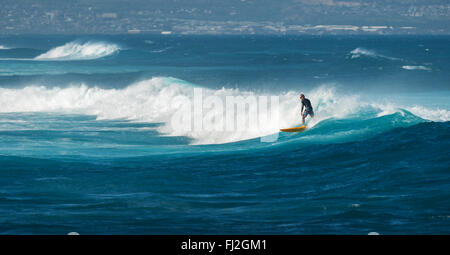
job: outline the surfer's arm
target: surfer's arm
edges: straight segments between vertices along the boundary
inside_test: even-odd
[[[303,114],[303,110],[304,106],[303,103],[301,109],[301,114]]]

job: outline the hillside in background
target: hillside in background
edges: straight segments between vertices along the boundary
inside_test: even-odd
[[[65,1],[51,0],[32,1],[28,0],[2,0],[2,7],[0,11],[0,34],[29,33],[160,33],[165,30],[178,34],[307,34],[338,33],[417,34],[450,34],[450,0],[355,0],[351,1],[319,0],[231,0],[224,1],[212,0],[131,0],[127,1],[111,0],[69,0]]]

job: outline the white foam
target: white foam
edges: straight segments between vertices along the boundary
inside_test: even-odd
[[[445,109],[437,108],[430,108],[416,105],[411,107],[412,106],[401,106],[391,103],[386,103],[382,104],[378,103],[371,103],[370,106],[375,109],[378,109],[379,111],[377,115],[379,117],[393,114],[399,112],[400,114],[404,114],[403,109],[410,112],[416,116],[426,120],[435,121],[441,122],[450,121],[450,111]]]
[[[0,50],[7,50],[11,48],[5,47],[7,46],[0,45]]]
[[[386,103],[382,104],[378,103],[371,103],[370,106],[375,109],[377,109],[380,111],[377,113],[377,117],[380,117],[393,114],[397,112],[399,112],[399,107],[391,103]]]
[[[427,120],[443,122],[448,121],[450,121],[450,111],[443,109],[438,108],[434,109],[427,108],[422,106],[416,106],[418,105],[411,107],[407,107],[406,109],[415,115]]]
[[[194,139],[194,144],[213,144],[231,142],[260,137],[276,133],[282,128],[292,127],[301,124],[299,94],[304,93],[313,103],[315,118],[306,120],[309,127],[313,127],[322,120],[333,118],[344,118],[350,115],[359,113],[362,107],[372,106],[360,100],[358,96],[340,95],[329,84],[310,91],[293,91],[272,95],[234,89],[203,89],[203,97],[214,95],[224,100],[228,96],[279,96],[279,104],[273,110],[278,112],[280,117],[277,123],[268,118],[261,123],[264,129],[250,129],[231,131],[186,130],[184,126],[173,126],[171,120],[179,108],[174,107],[173,99],[182,96],[192,99],[195,87],[181,80],[170,78],[158,77],[138,82],[122,89],[104,89],[80,84],[62,88],[57,87],[51,88],[43,86],[30,86],[20,89],[0,88],[0,112],[4,113],[17,112],[55,112],[94,115],[99,119],[125,119],[134,121],[156,123],[164,123],[158,129],[161,133],[171,136],[186,136]],[[418,106],[407,110],[423,118],[444,121],[449,121],[449,112],[445,110],[430,110]],[[382,115],[400,111],[394,106],[380,106]]]
[[[44,86],[29,86],[22,89],[14,89],[0,88],[0,112],[63,112],[96,115],[98,119],[124,119],[147,122],[158,122],[165,123],[158,131],[168,135],[180,135],[194,138],[196,144],[224,143],[260,137],[278,132],[280,128],[291,127],[301,123],[300,111],[299,92],[289,92],[278,95],[280,104],[272,111],[278,111],[281,117],[278,123],[268,119],[266,123],[262,123],[264,130],[249,129],[238,131],[214,131],[196,130],[192,131],[186,130],[182,127],[173,127],[170,123],[172,116],[178,110],[172,106],[172,99],[178,96],[192,97],[194,87],[181,80],[165,78],[154,78],[139,82],[122,89],[103,89],[96,87],[90,87],[84,84],[70,86],[65,88],[48,88]],[[310,121],[308,125],[313,126],[321,120],[332,117],[341,117],[355,110],[356,99],[351,97],[341,98],[338,103],[333,90],[323,87],[306,94],[316,108],[316,117]],[[203,97],[214,95],[224,100],[228,96],[241,96],[245,97],[263,95],[252,92],[224,88],[219,90],[203,89]]]
[[[358,58],[362,55],[374,57],[378,56],[377,55],[374,51],[358,47],[351,51],[350,54],[352,54],[351,58]]]
[[[165,47],[167,48],[157,49],[159,50],[153,50],[149,52],[156,53],[161,53],[166,51],[172,48],[173,47]]]
[[[423,66],[415,66],[405,65],[401,67],[406,70],[422,70],[431,71],[431,68]]]
[[[88,42],[84,43],[76,42],[71,42],[58,47],[52,49],[47,52],[40,55],[35,58],[35,60],[88,60],[100,58],[113,54],[120,50],[120,48],[118,45],[109,43],[101,42]]]

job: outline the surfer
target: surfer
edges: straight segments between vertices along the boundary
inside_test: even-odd
[[[314,114],[313,109],[311,103],[309,99],[305,98],[304,94],[302,94],[301,93],[300,98],[302,105],[301,111],[302,119],[302,124],[304,127],[305,123],[305,119],[309,114],[312,119],[314,116]],[[305,111],[302,110],[305,108]]]

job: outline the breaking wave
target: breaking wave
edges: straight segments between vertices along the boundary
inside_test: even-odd
[[[199,130],[186,128],[194,123],[187,120],[186,124],[174,125],[173,117],[186,105],[179,104],[178,98],[192,99],[197,86],[181,80],[167,77],[158,77],[135,83],[122,89],[104,89],[81,84],[63,88],[59,87],[31,86],[19,89],[0,88],[0,112],[4,113],[15,112],[55,112],[94,115],[99,119],[123,119],[140,122],[163,123],[158,129],[160,133],[171,136],[185,136],[194,139],[194,144],[215,144],[232,142],[267,136],[278,132],[280,128],[292,127],[301,124],[298,92],[292,91],[275,95],[264,94],[234,89],[202,89],[203,98],[213,96],[225,102],[230,95],[244,98],[266,96],[276,96],[280,99],[278,104],[270,105],[270,110],[279,114],[279,119],[269,118],[257,119],[260,128],[250,128],[231,130],[221,129],[222,122],[210,121],[211,127]],[[400,119],[387,121],[386,127],[394,127],[398,125],[415,123],[420,120],[449,121],[450,117],[449,111],[440,109],[430,109],[417,106],[410,108],[374,104],[360,100],[358,95],[340,95],[331,87],[323,86],[305,93],[312,101],[316,116],[307,123],[311,129],[326,120],[353,119],[363,120],[368,119],[376,120],[387,115],[398,114]],[[197,117],[204,118],[208,115],[210,120],[218,116],[224,116],[224,107],[214,111],[206,108],[209,103],[204,100],[203,104],[204,112],[194,112],[185,116],[193,119]],[[341,135],[349,135],[366,132],[367,127],[354,131],[350,123]],[[240,117],[236,115],[232,117],[236,123],[252,124],[247,114]]]
[[[58,47],[52,49],[47,52],[40,55],[35,58],[35,60],[89,60],[96,59],[108,56],[113,54],[119,51],[120,47],[118,45],[109,43],[101,42],[88,42],[84,43],[76,42],[71,42]]]

